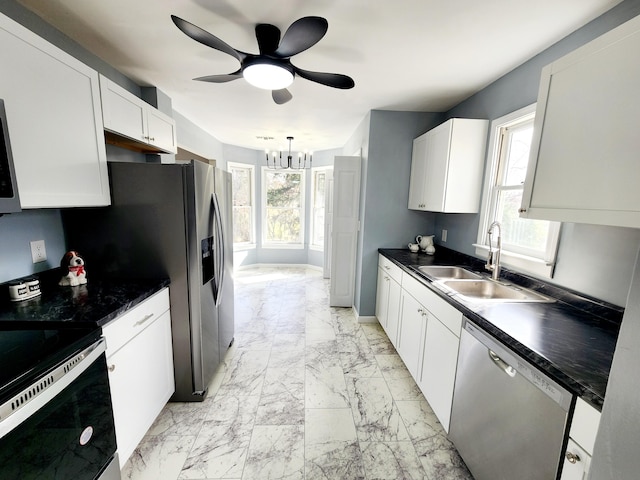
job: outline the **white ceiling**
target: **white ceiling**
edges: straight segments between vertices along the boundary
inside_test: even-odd
[[[293,150],[318,150],[341,147],[370,110],[445,111],[620,2],[620,0],[310,0],[50,0],[17,0],[70,37],[142,86],[155,86],[172,98],[173,108],[224,143],[259,149],[286,146],[285,136],[294,135]],[[298,18],[312,15],[325,17],[330,25],[327,34],[317,45],[291,58],[293,64],[303,69],[347,74],[356,81],[352,90],[333,89],[298,77],[289,89],[294,99],[284,105],[275,105],[268,91],[256,89],[241,79],[223,85],[192,81],[195,77],[236,71],[240,65],[233,57],[199,44],[186,36],[171,22],[171,13],[196,24],[237,49],[257,54],[254,26],[258,23],[273,23],[283,31]],[[271,142],[256,138],[264,136],[275,137]]]

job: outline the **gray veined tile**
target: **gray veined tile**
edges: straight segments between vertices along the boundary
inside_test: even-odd
[[[363,332],[360,330],[352,334],[339,334],[337,337],[339,355],[343,368],[344,374],[348,376],[365,377],[377,377],[382,376],[375,357]]]
[[[240,478],[247,455],[259,401],[259,397],[240,397],[229,396],[225,397],[217,397],[212,403],[205,421],[180,474],[180,479],[227,478]]]
[[[342,375],[342,365],[339,358],[338,351],[338,346],[336,340],[328,340],[309,343],[305,351],[305,363],[307,367],[319,370],[330,368],[338,369]]]
[[[417,454],[429,479],[456,479],[473,480],[454,446],[446,437],[446,433],[425,399],[420,401],[400,401],[396,403],[413,443]]]
[[[242,477],[243,480],[304,480],[304,426],[289,425],[269,426],[258,426],[254,428]]]
[[[275,334],[273,342],[273,348],[280,352],[293,350],[300,351],[304,351],[305,345],[305,336],[304,332],[302,333],[279,333]]]
[[[195,440],[196,436],[165,435],[167,436],[145,436],[121,471],[122,479],[143,480],[173,479],[177,478]]]
[[[381,441],[406,441],[410,440],[409,436],[388,388],[383,378],[361,378],[347,377],[347,385],[354,419],[360,442]]]
[[[365,442],[361,443],[363,462],[368,480],[423,480],[425,477],[425,473],[411,442],[405,441],[403,442]],[[438,477],[438,480],[444,480],[445,477]]]
[[[304,378],[305,374],[304,367],[290,367],[288,368],[268,368],[266,374],[256,418],[256,424],[265,425],[285,425],[304,424]]]
[[[273,349],[271,352],[268,363],[268,368],[294,368],[299,369],[304,373],[305,359],[305,351],[297,349],[293,350],[287,350],[281,351],[277,349]]]
[[[239,348],[236,355],[231,361],[226,375],[218,391],[218,395],[228,395],[245,396],[260,395],[269,358],[269,351],[255,350],[246,350]]]
[[[182,436],[197,435],[205,418],[207,411],[202,404],[196,403],[168,403],[161,412],[147,432],[147,435],[151,435],[156,436],[160,435],[164,436],[177,435]]]
[[[384,354],[394,354],[396,351],[379,323],[373,323],[371,324],[362,324],[361,327],[364,334],[367,339],[373,353],[377,355]]]
[[[305,377],[305,404],[306,408],[349,408],[350,404],[345,379],[340,366],[328,367],[307,365]]]
[[[237,341],[238,349],[246,350],[269,351],[272,347],[275,334],[274,332],[257,331],[251,331],[245,330],[235,333],[235,344]]]
[[[397,378],[385,378],[385,380],[395,402],[396,401],[419,401],[425,398],[418,385],[415,382],[412,377]]]
[[[335,479],[348,480],[364,480],[364,470],[355,427],[350,409],[307,409],[306,413],[305,434],[305,460],[306,478],[310,480],[331,480]]]
[[[399,378],[412,377],[399,355],[395,354],[385,354],[383,355],[376,355],[376,360],[382,373],[385,378]]]

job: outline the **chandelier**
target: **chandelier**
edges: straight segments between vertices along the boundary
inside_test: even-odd
[[[313,152],[298,152],[297,157],[297,161],[294,160],[291,151],[291,143],[294,138],[293,136],[286,137],[289,142],[288,152],[283,162],[283,153],[281,149],[279,152],[274,151],[270,154],[268,150],[265,151],[267,164],[267,167],[271,169],[286,169],[299,170],[311,168],[312,164],[312,158]],[[307,156],[309,160],[308,167],[307,164]]]

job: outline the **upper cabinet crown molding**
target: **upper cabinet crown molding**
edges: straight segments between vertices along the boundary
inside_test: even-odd
[[[640,106],[638,87],[640,83],[640,15],[550,64],[542,70],[531,154],[520,212],[522,217],[562,221],[631,227],[640,227],[640,191],[638,184],[640,170],[638,158],[640,143],[636,120]]]
[[[9,133],[22,209],[36,208],[110,205],[110,200],[106,153],[103,130],[98,73],[78,60],[11,19],[0,14],[0,62],[3,72],[0,76],[0,96],[4,99]]]
[[[488,120],[453,118],[427,132],[414,140],[413,146],[408,209],[449,213],[478,213],[488,125]]]
[[[100,89],[101,93],[104,128],[107,132],[113,133],[118,136],[107,135],[107,141],[123,147],[149,153],[177,153],[176,128],[175,121],[169,116],[163,113],[104,76],[100,74]]]

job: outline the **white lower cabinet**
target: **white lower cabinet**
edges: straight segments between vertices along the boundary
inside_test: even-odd
[[[418,385],[444,428],[448,433],[449,427],[457,365],[459,338],[446,327],[434,316],[429,314],[426,333],[421,376]]]
[[[383,328],[394,347],[398,348],[398,331],[400,315],[401,291],[401,286],[402,270],[380,254],[379,259],[377,286],[376,309],[375,314],[380,324]]]
[[[600,421],[600,412],[586,403],[583,399],[578,398],[576,404],[569,435],[569,439],[564,459],[562,470],[561,480],[586,480],[588,476],[591,458]]]
[[[397,351],[427,400],[444,429],[448,432],[450,419],[456,373],[460,334],[462,323],[462,313],[441,298],[413,276],[403,273],[401,292],[401,313],[399,326]]]
[[[122,468],[173,393],[174,388],[172,344],[168,289],[166,288],[160,292],[109,323],[102,329],[107,342],[107,358],[120,466]]]
[[[424,306],[411,295],[407,292],[403,290],[401,304],[401,314],[399,330],[397,351],[416,382],[420,374],[422,345],[423,334],[427,319],[427,312]]]

